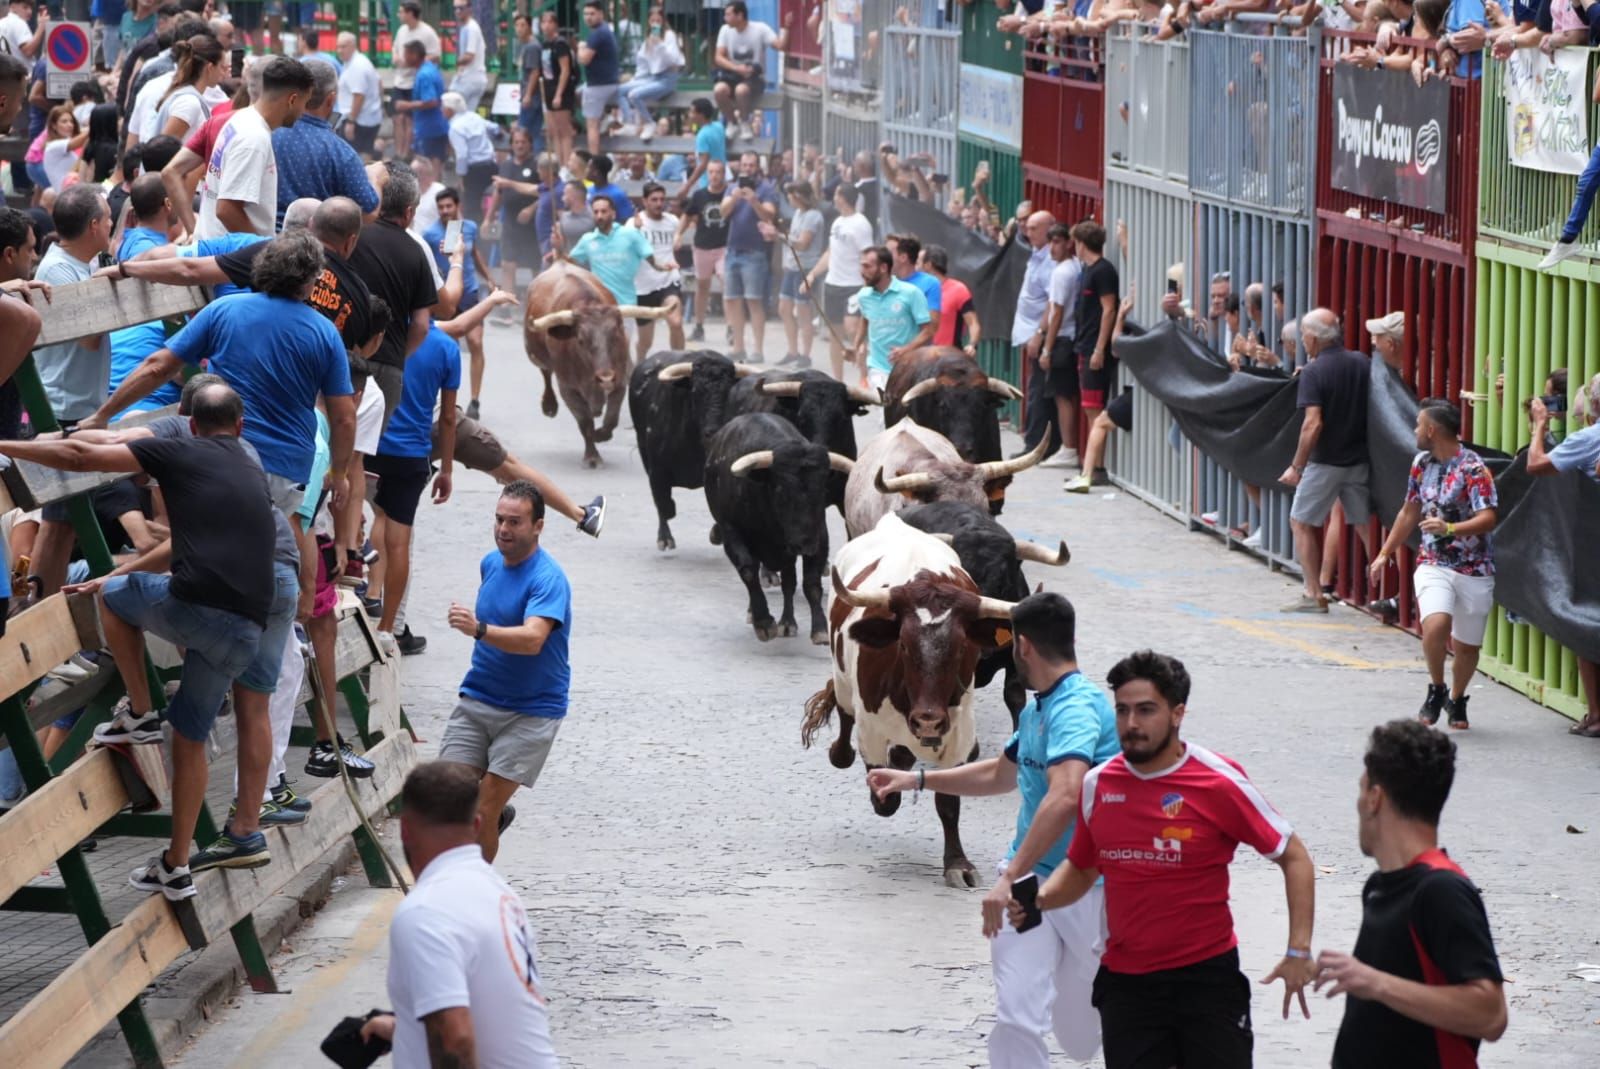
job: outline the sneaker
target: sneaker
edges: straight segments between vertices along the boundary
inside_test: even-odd
[[[337,583],[341,586],[360,589],[365,586],[365,563],[360,553],[347,549],[344,566]]]
[[[1328,613],[1328,603],[1325,598],[1302,595],[1294,601],[1282,607],[1279,611],[1287,613],[1324,614]]]
[[[1546,271],[1551,269],[1561,262],[1579,254],[1581,250],[1576,240],[1570,241],[1562,240],[1554,244],[1537,266],[1537,270]]]
[[[1443,684],[1430,684],[1423,703],[1418,712],[1418,719],[1422,722],[1431,726],[1437,723],[1441,711],[1449,701],[1448,690]]]
[[[190,857],[188,869],[196,873],[215,868],[254,868],[263,866],[271,862],[270,851],[264,835],[258,831],[243,838],[236,838],[226,829],[210,844]]]
[[[593,499],[584,509],[584,514],[577,526],[580,531],[594,538],[600,537],[604,526],[606,514],[606,498],[601,495]]]
[[[1039,468],[1080,468],[1081,464],[1077,450],[1059,449],[1040,463]]]
[[[503,835],[515,819],[516,813],[515,807],[508,804],[504,806],[498,819],[497,824],[497,834]]]
[[[133,715],[129,698],[125,696],[118,701],[113,711],[113,719],[96,727],[93,734],[94,741],[101,745],[142,744],[160,743],[163,738],[160,717],[152,711],[140,716]]]
[[[1208,511],[1202,513],[1200,517],[1201,521],[1210,526],[1216,526],[1220,518],[1219,512],[1215,511]]]
[[[1239,541],[1242,547],[1251,550],[1259,551],[1262,547],[1262,530],[1259,526],[1257,529]]]
[[[332,778],[339,776],[339,765],[341,761],[351,778],[367,778],[372,775],[375,767],[372,762],[355,753],[341,735],[337,741],[337,749],[333,743],[319,741],[310,750],[304,770],[306,774],[320,778]]]
[[[703,342],[705,339],[705,332],[703,323],[696,323],[690,333],[688,340],[696,342]]]
[[[306,810],[291,810],[278,805],[275,800],[264,800],[260,805],[258,821],[264,825],[289,825],[303,823],[307,817]],[[229,821],[231,822],[237,811],[237,802],[229,805]]]
[[[640,126],[637,136],[641,141],[648,142],[652,140],[656,133],[656,129],[654,123],[645,123]]]
[[[1091,486],[1091,480],[1089,476],[1081,474],[1077,476],[1069,478],[1065,481],[1063,489],[1068,493],[1086,494],[1090,492]]]
[[[285,776],[281,775],[278,781],[271,789],[272,801],[279,809],[302,813],[309,813],[312,808],[312,803],[310,799],[299,796],[289,784]]]
[[[478,399],[471,399],[466,409],[466,418],[470,419],[475,421],[479,419],[480,404]]]
[[[414,635],[408,625],[395,637],[395,643],[401,654],[407,656],[420,654],[426,650],[427,642],[425,637]]]
[[[810,360],[802,354],[795,352],[789,352],[775,365],[781,368],[788,367],[804,368],[810,366]]]
[[[1112,483],[1107,469],[1101,467],[1096,469],[1091,477],[1091,486],[1098,487],[1110,486]]]
[[[379,630],[375,634],[380,653],[385,660],[393,660],[399,653],[398,645],[395,635],[391,632]]]
[[[1470,726],[1467,714],[1467,707],[1471,696],[1464,694],[1457,698],[1451,698],[1446,702],[1447,716],[1447,721],[1450,728],[1456,730],[1468,730]]]
[[[368,597],[363,597],[362,600],[364,609],[367,615],[373,619],[380,619],[382,615],[382,603],[380,599]]]
[[[1377,616],[1386,621],[1393,621],[1398,619],[1400,613],[1398,597],[1391,597],[1372,601],[1366,604],[1365,609],[1368,613]]]
[[[190,867],[186,865],[174,868],[167,865],[163,855],[156,855],[143,867],[135,870],[130,874],[129,882],[132,887],[143,891],[162,894],[170,901],[175,902],[194,897],[196,892]]]
[[[74,660],[70,659],[53,668],[46,674],[46,678],[71,686],[86,681],[93,673],[80,665]]]

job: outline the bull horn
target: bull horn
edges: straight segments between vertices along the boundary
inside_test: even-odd
[[[663,367],[657,374],[658,381],[669,382],[689,378],[693,372],[693,363],[689,361],[681,361]]]
[[[841,454],[830,452],[828,454],[830,470],[847,474],[853,470],[854,460]]]
[[[1030,561],[1051,566],[1065,565],[1070,559],[1070,552],[1065,541],[1061,540],[1056,550],[1034,542],[1017,539],[1015,543],[1015,552],[1018,559]]]
[[[1010,619],[1015,602],[979,596],[978,614],[980,618],[987,618]]]
[[[930,536],[940,541],[945,544],[953,547],[955,542],[955,535],[945,532],[928,532]]]
[[[855,403],[865,405],[882,405],[884,401],[881,392],[857,386],[846,386],[848,398]]]
[[[530,329],[537,331],[546,331],[555,327],[574,325],[576,318],[576,312],[570,309],[546,314],[534,319],[530,325]]]
[[[801,394],[803,382],[792,381],[766,382],[761,383],[759,387],[760,391],[768,396],[796,398]]]
[[[664,306],[660,307],[647,307],[635,305],[618,305],[617,310],[620,315],[625,318],[657,320],[666,317],[672,310]]]
[[[900,398],[898,403],[902,406],[906,406],[916,400],[929,395],[943,386],[937,378],[930,378],[917,383]]]
[[[749,376],[762,374],[770,369],[734,361],[733,365],[736,373],[736,377],[741,378]]]
[[[882,468],[880,467],[874,479],[874,485],[878,492],[884,494],[901,493],[927,489],[933,486],[935,480],[931,473],[923,472],[912,472],[899,475],[886,479]]]
[[[1023,400],[1025,395],[1015,386],[1003,380],[989,378],[987,385],[989,390],[1008,400]]]
[[[831,570],[832,585],[836,597],[852,607],[861,608],[887,608],[890,600],[890,592],[887,588],[869,591],[851,590],[845,586],[836,568]]]
[[[1048,436],[1045,436],[1033,450],[1026,454],[1012,459],[987,462],[976,465],[983,478],[987,481],[1015,474],[1034,466],[1042,460],[1049,446]]]
[[[760,450],[743,455],[734,461],[730,467],[731,475],[742,476],[748,471],[755,468],[768,468],[772,466],[774,459],[774,452],[770,450]]]

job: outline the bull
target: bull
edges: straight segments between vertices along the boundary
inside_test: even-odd
[[[861,387],[846,385],[819,371],[806,370],[791,373],[770,372],[741,379],[728,394],[728,410],[730,415],[754,412],[769,412],[782,416],[794,424],[808,440],[826,447],[829,451],[853,459],[858,455],[853,418],[866,415],[867,406],[882,404],[878,392]],[[847,475],[835,473],[830,479],[829,502],[843,514]]]
[[[947,438],[906,418],[872,439],[863,450],[847,483],[844,511],[847,529],[852,538],[872,529],[886,513],[935,500],[956,500],[987,507],[995,515],[1003,508],[1005,490],[1015,474],[1040,462],[1049,443],[1043,441],[1032,452],[1009,460],[996,460],[975,464],[964,460]]]
[[[829,748],[829,760],[836,768],[849,769],[856,759],[851,734],[868,770],[886,765],[908,770],[919,757],[943,769],[974,760],[978,753],[973,697],[975,673],[981,655],[1009,642],[1010,602],[984,597],[950,545],[887,514],[873,529],[848,543],[835,558],[828,618],[832,675],[826,686],[807,701],[801,740],[807,748],[835,711],[839,717],[838,736]],[[976,887],[976,870],[965,854],[959,835],[960,797],[936,793],[935,805],[944,833],[943,876],[949,886]],[[879,800],[868,791],[875,812],[891,816],[901,803],[898,792]]]
[[[727,421],[727,397],[736,380],[755,371],[751,366],[736,364],[714,352],[703,350],[687,353],[663,351],[652,354],[633,369],[628,388],[629,409],[658,517],[657,548],[663,551],[677,548],[668,523],[677,515],[672,488],[698,489],[704,485],[707,441]]]
[[[630,366],[630,353],[624,326],[625,318],[656,319],[668,314],[669,309],[621,306],[595,275],[580,267],[562,260],[539,274],[528,290],[524,336],[526,354],[544,376],[541,412],[552,419],[558,412],[555,385],[578,424],[584,443],[583,465],[595,469],[603,464],[595,444],[610,440],[618,423]]]
[[[802,590],[811,610],[810,640],[821,646],[828,638],[822,599],[822,575],[828,558],[828,534],[825,520],[828,476],[833,471],[848,471],[852,461],[804,438],[792,424],[776,415],[759,413],[737,416],[727,422],[708,442],[704,492],[725,552],[748,590],[750,621],[760,641],[797,634],[794,606],[797,556],[803,564]],[[780,576],[783,596],[782,617],[774,622],[757,571],[763,566]]]
[[[948,438],[962,458],[972,464],[1002,459],[998,409],[1009,400],[1020,400],[1023,395],[1015,387],[982,371],[975,360],[956,347],[930,346],[915,351],[895,363],[884,389],[885,425],[889,427],[908,417]]]
[[[899,514],[904,523],[937,537],[949,538],[964,570],[975,580],[982,595],[1000,600],[1019,601],[1031,593],[1021,567],[1024,560],[1057,567],[1070,561],[1070,552],[1064,539],[1054,548],[1014,537],[989,515],[986,508],[961,502],[940,501],[912,507]],[[984,688],[999,674],[1004,673],[1002,693],[1014,726],[1027,697],[1008,644],[981,656],[975,675],[975,687]]]

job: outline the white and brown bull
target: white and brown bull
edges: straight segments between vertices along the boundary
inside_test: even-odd
[[[584,441],[583,465],[592,468],[602,465],[595,443],[609,441],[618,423],[630,372],[630,350],[624,326],[624,319],[657,319],[669,313],[670,309],[618,305],[614,297],[593,273],[563,260],[538,275],[528,290],[525,318],[525,348],[530,359],[544,374],[544,389],[540,408],[548,418],[558,413],[555,385],[577,422]]]
[[[1048,442],[1043,442],[1030,453],[1012,459],[973,463],[964,460],[953,444],[939,433],[906,418],[874,437],[861,451],[846,484],[844,512],[848,534],[854,538],[872,529],[885,514],[931,501],[959,501],[987,507],[992,515],[1000,513],[1006,489],[1015,474],[1042,461]]]
[[[977,731],[973,707],[974,675],[981,654],[1008,641],[1012,603],[984,597],[950,545],[888,514],[872,530],[848,543],[835,558],[828,618],[833,678],[807,702],[801,740],[807,748],[835,711],[839,714],[839,735],[829,748],[830,763],[839,768],[851,768],[858,746],[867,770],[887,765],[907,770],[918,758],[945,769],[977,757]],[[964,853],[959,836],[960,798],[937,793],[934,800],[944,833],[943,874],[948,885],[976,887],[976,871]],[[901,801],[897,793],[880,800],[868,792],[875,812],[892,816]]]

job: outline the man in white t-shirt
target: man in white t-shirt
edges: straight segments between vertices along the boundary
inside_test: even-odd
[[[472,1065],[482,1069],[558,1069],[537,962],[537,949],[521,899],[484,859],[477,838],[479,790],[477,770],[457,762],[435,761],[419,765],[408,774],[401,793],[401,836],[404,855],[417,877],[413,890],[397,908],[391,928],[388,989],[395,1011],[372,1018],[362,1029],[363,1038],[380,1037],[392,1041],[394,1069],[424,1069],[449,1064]]]
[[[456,71],[450,89],[462,95],[469,111],[475,112],[487,87],[487,51],[484,33],[473,15],[470,0],[456,0],[454,7],[458,27]]]
[[[29,20],[33,18],[35,4],[30,0],[11,0],[8,14],[0,20],[0,50],[25,60],[37,59],[48,24],[48,13],[40,14],[36,30],[29,28]]]
[[[435,29],[421,19],[421,6],[418,0],[404,0],[399,6],[400,27],[394,34],[392,44],[393,100],[397,102],[411,100],[417,68],[407,64],[404,58],[406,45],[412,41],[420,41],[424,47],[425,58],[435,63],[440,62],[442,51],[440,39]],[[409,112],[394,109],[393,113],[395,158],[402,159],[409,154],[411,147],[412,116]]]
[[[439,215],[436,200],[438,194],[446,188],[439,180],[438,170],[434,162],[428,157],[418,156],[409,161],[417,180],[420,199],[415,212],[411,230],[419,236],[439,222]],[[433,250],[429,249],[429,263],[433,263]]]
[[[683,325],[681,274],[679,270],[661,271],[655,263],[672,263],[675,259],[674,245],[680,222],[677,216],[665,211],[666,191],[660,184],[650,180],[642,188],[643,211],[636,213],[628,223],[643,230],[652,247],[652,259],[642,262],[635,278],[638,305],[649,307],[670,307],[667,319],[671,349],[682,351],[685,346]],[[642,360],[649,354],[653,341],[655,320],[638,320],[638,359]]]
[[[338,37],[336,47],[343,69],[339,78],[336,108],[343,118],[342,134],[365,159],[373,159],[376,139],[383,117],[381,81],[374,65],[359,49],[355,34],[343,31]]]
[[[872,224],[858,209],[861,198],[861,192],[850,182],[841,182],[835,192],[834,201],[838,214],[829,231],[829,246],[804,278],[807,289],[814,288],[820,275],[824,280],[823,308],[826,319],[836,328],[831,332],[830,355],[834,378],[843,381],[846,350],[840,341],[841,336],[853,335],[859,313],[855,305],[855,296],[864,284],[860,266],[862,253],[874,244]],[[864,370],[857,367],[857,378]]]
[[[303,64],[289,57],[273,56],[262,65],[262,95],[249,107],[236,111],[219,134],[207,166],[196,235],[197,239],[215,238],[227,233],[257,233],[270,236],[275,232],[277,208],[277,170],[271,134],[277,128],[291,126],[301,117],[314,85],[313,73]]]
[[[745,0],[730,0],[723,9],[724,23],[717,35],[714,60],[714,97],[725,118],[729,139],[756,136],[757,124],[753,111],[753,102],[758,101],[765,88],[764,60],[768,48],[786,52],[793,11],[784,15],[782,31],[774,31],[770,25],[750,20]]]

